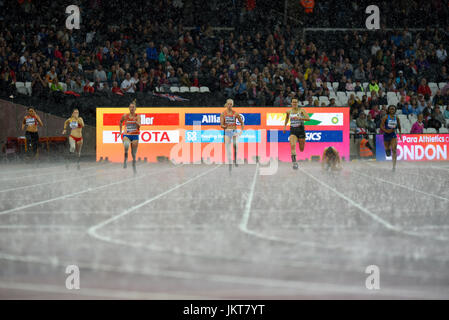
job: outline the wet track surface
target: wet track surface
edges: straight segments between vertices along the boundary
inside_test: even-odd
[[[204,165],[138,164],[138,176],[133,176],[130,165],[126,171],[118,164],[93,163],[83,163],[80,172],[73,168],[67,169],[61,164],[42,163],[38,168],[21,164],[0,166],[0,299],[53,299],[127,298],[136,299],[377,299],[449,298],[449,163],[398,163],[397,171],[393,174],[389,163],[361,162],[346,163],[341,173],[322,172],[318,163],[300,163],[300,170],[292,171],[291,164],[281,163],[275,175],[260,175],[260,165],[241,165],[229,174],[227,165]],[[77,265],[80,269],[80,290],[67,290],[65,285],[67,265]],[[368,290],[365,286],[368,265],[377,265],[380,271],[380,290]]]

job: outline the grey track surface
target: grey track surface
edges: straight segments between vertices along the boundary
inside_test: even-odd
[[[398,163],[398,170],[392,175],[389,163],[360,162],[346,163],[342,172],[332,174],[321,171],[318,163],[301,163],[299,171],[293,171],[290,164],[280,164],[276,175],[261,176],[257,165],[241,165],[229,174],[227,166],[206,165],[138,164],[138,176],[133,177],[130,166],[124,171],[119,164],[92,163],[83,163],[80,171],[57,164],[44,163],[37,168],[21,164],[0,166],[0,299],[267,299],[382,299],[449,298],[449,163]],[[76,265],[80,267],[81,290],[67,290],[65,286],[67,265]],[[365,268],[376,264],[380,270],[380,290],[367,290]]]

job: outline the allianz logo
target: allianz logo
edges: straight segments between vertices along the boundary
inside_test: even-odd
[[[215,114],[204,114],[202,117],[201,123],[205,123],[209,124],[212,123],[216,124],[220,124],[220,116]],[[245,118],[243,114],[240,114],[244,122],[245,122]],[[236,123],[239,125],[240,125],[240,123],[238,119],[237,119]]]

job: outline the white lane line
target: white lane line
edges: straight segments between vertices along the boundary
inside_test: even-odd
[[[69,178],[57,180],[46,182],[35,184],[20,187],[16,187],[7,189],[0,190],[0,193],[8,192],[13,191],[30,188],[45,185],[62,182],[65,181],[71,181],[84,178],[91,177],[98,175],[101,172],[99,172],[92,174],[73,177],[69,177]],[[105,175],[115,174],[115,172],[110,171]],[[85,169],[87,170],[92,169],[94,168],[88,168],[90,169]],[[101,168],[102,171],[104,171],[104,168]],[[116,169],[108,169],[111,170],[118,170]],[[64,174],[65,176],[65,173],[61,173],[59,174]]]
[[[346,201],[351,205],[357,208],[366,215],[375,221],[382,225],[387,229],[392,231],[409,235],[414,236],[430,238],[437,240],[445,241],[449,239],[445,237],[423,235],[423,234],[405,230],[398,226],[394,225],[380,217],[361,205],[337,190],[331,186],[310,174],[300,167],[299,169],[308,176],[326,188],[330,190]],[[372,176],[366,176],[370,178]]]
[[[36,228],[49,229],[62,229],[66,230],[73,229],[79,229],[84,230],[88,227],[84,226],[66,225],[0,225],[0,229],[32,229]]]
[[[259,170],[259,165],[257,162],[256,168],[251,185],[249,195],[245,207],[244,213],[242,217],[241,221],[239,225],[239,229],[243,232],[262,239],[279,242],[282,242],[290,244],[296,244],[299,242],[286,239],[268,235],[252,230],[248,228],[248,224],[250,219],[251,208],[254,195],[257,178]],[[312,245],[317,246],[316,243]]]
[[[259,169],[259,163],[257,163],[255,173],[252,182],[247,202],[246,202],[244,214],[243,214],[241,222],[238,228],[244,232],[247,232],[248,230],[247,226],[249,221],[252,202],[254,195],[255,188]]]
[[[139,275],[170,278],[195,281],[196,286],[200,282],[213,282],[238,285],[247,287],[249,285],[257,287],[282,288],[296,291],[288,293],[291,295],[295,294],[303,295],[305,291],[308,294],[321,296],[327,294],[353,294],[370,296],[379,298],[381,293],[384,296],[394,296],[400,298],[427,298],[440,299],[447,293],[431,290],[426,292],[422,291],[388,288],[384,287],[380,292],[374,292],[366,289],[364,285],[355,286],[340,284],[333,284],[322,282],[311,282],[288,279],[288,280],[272,278],[235,275],[203,273],[195,272],[171,270],[155,268],[136,268],[132,266],[121,267],[116,265],[98,264],[88,264],[76,262],[80,269],[89,269],[97,271],[109,272],[128,273]],[[0,259],[30,263],[39,263],[56,267],[60,266],[65,268],[68,264],[73,264],[73,261],[62,262],[55,257],[47,259],[43,259],[39,257],[27,256],[18,256],[0,253]],[[362,272],[365,268],[361,268]]]
[[[440,170],[449,171],[449,168],[445,167],[431,166],[430,167],[430,168],[439,169]]]
[[[88,234],[95,238],[105,241],[109,242],[113,240],[112,238],[105,236],[101,236],[97,234],[97,230],[107,225],[108,224],[117,220],[142,207],[152,202],[153,201],[158,199],[173,191],[182,187],[187,184],[192,182],[207,174],[212,171],[217,169],[220,165],[208,170],[189,179],[184,182],[173,187],[145,201],[126,210],[121,213],[110,218],[98,224],[93,226],[88,230]]]
[[[137,299],[162,300],[177,299],[181,300],[202,299],[206,299],[206,296],[192,295],[184,295],[173,293],[174,294],[169,293],[149,292],[125,290],[89,288],[83,287],[77,290],[67,290],[64,286],[60,286],[38,283],[8,282],[0,281],[0,289],[10,290],[39,292],[40,294],[49,293],[74,295],[84,297],[108,298],[115,299]],[[9,299],[4,295],[5,291],[2,295],[2,299]],[[41,296],[38,296],[37,299],[47,299]],[[24,299],[27,299],[27,297],[22,295],[20,296]],[[63,297],[59,297],[59,299],[67,299]]]
[[[372,175],[367,175],[358,171],[359,170],[350,169],[350,171],[362,176],[370,178],[373,178],[382,182],[397,186],[403,188],[432,197],[440,200],[449,201],[449,198],[446,198],[432,193],[428,193],[424,191],[412,188],[405,185],[386,180]]]
[[[54,175],[64,173],[66,173],[65,168],[63,172],[63,170],[53,171],[45,173],[41,173],[28,175],[24,176],[18,176],[7,178],[0,179],[0,182],[5,181],[14,180],[18,180],[31,177],[37,177],[49,175]],[[95,165],[87,166],[83,166],[83,170],[89,170],[93,168],[97,168],[101,166],[102,167],[106,165],[100,164],[93,164]],[[39,172],[39,168],[37,168],[33,170],[36,172]],[[76,173],[72,171],[68,173]],[[107,165],[110,163],[106,164]],[[59,169],[61,168],[56,168]]]
[[[57,197],[46,200],[36,202],[22,206],[3,211],[0,211],[0,215],[11,214],[9,213],[15,212],[19,210],[25,209],[39,205],[44,204],[55,201],[61,200],[89,192],[102,189],[111,186],[134,180],[161,173],[172,169],[174,168],[168,168],[146,174],[126,179],[100,186],[91,188],[90,187],[80,191]]]
[[[262,232],[258,232],[248,228],[250,217],[252,202],[254,195],[255,188],[258,174],[258,163],[256,169],[251,186],[249,196],[246,204],[244,213],[241,221],[239,225],[239,229],[243,232],[255,237],[270,241],[279,242],[290,244],[299,245],[316,248],[333,249],[337,249],[345,251],[354,251],[350,248],[338,245],[331,245],[319,244],[315,242],[306,241],[298,240],[292,240],[284,238],[268,235]]]

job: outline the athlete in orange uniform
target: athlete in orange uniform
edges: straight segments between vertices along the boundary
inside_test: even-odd
[[[36,113],[34,109],[30,107],[28,110],[28,114],[24,117],[22,124],[22,130],[26,129],[26,133],[25,133],[27,149],[28,154],[32,153],[35,159],[37,158],[37,153],[39,140],[38,129],[38,124],[43,128],[43,124],[40,118]]]
[[[232,99],[228,99],[225,105],[226,109],[220,116],[220,120],[221,126],[224,130],[224,139],[227,159],[229,162],[229,167],[231,171],[232,165],[232,161],[230,145],[232,138],[234,153],[234,163],[237,168],[237,138],[240,136],[244,129],[244,122],[242,116],[237,112],[232,109],[234,103]],[[237,118],[241,125],[241,130],[240,133],[237,129]]]
[[[71,129],[71,133],[69,137],[70,153],[70,159],[77,155],[77,169],[80,170],[80,165],[79,163],[82,146],[83,144],[82,129],[84,126],[83,118],[79,117],[79,109],[74,109],[70,118],[67,119],[64,124],[64,128],[61,134],[66,134],[67,124]],[[76,150],[76,155],[75,153]]]
[[[140,118],[136,113],[136,100],[134,100],[129,106],[130,113],[123,115],[120,121],[120,133],[124,146],[124,168],[127,168],[128,150],[131,144],[131,151],[133,159],[133,162],[132,162],[134,174],[136,174],[136,155],[138,147],[139,138],[141,122],[140,123]],[[125,127],[123,133],[122,132],[123,123]]]

